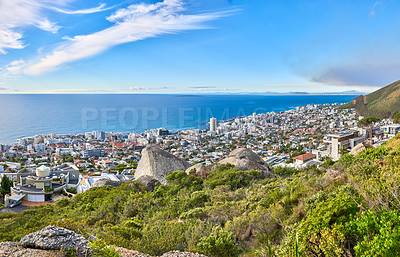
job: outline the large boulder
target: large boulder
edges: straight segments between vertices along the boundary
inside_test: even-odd
[[[362,151],[368,149],[373,148],[373,147],[370,143],[365,141],[366,142],[363,142],[357,145],[351,150],[350,154],[351,154],[355,156]]]
[[[46,250],[27,248],[22,247],[19,243],[13,242],[0,242],[0,257],[65,257],[68,255],[58,250]]]
[[[135,172],[135,180],[145,175],[151,176],[163,184],[166,184],[167,182],[165,178],[168,173],[180,170],[186,170],[190,165],[188,162],[184,161],[169,153],[154,146],[150,146],[142,149],[142,155]]]
[[[203,176],[207,175],[208,172],[205,165],[202,163],[198,163],[188,168],[186,171],[187,174],[192,174],[196,176]]]
[[[261,157],[256,154],[251,150],[246,148],[239,148],[232,151],[227,158],[223,159],[218,162],[219,166],[221,164],[228,164],[228,163],[233,165],[240,170],[252,170],[250,169],[262,171],[265,177],[269,177],[273,175],[274,174],[268,165],[263,161]]]
[[[93,183],[93,187],[100,187],[108,185],[115,187],[121,186],[120,185],[124,182],[118,181],[114,181],[109,178],[102,178],[97,180]]]
[[[160,182],[153,177],[148,175],[146,175],[139,177],[137,180],[148,189],[148,190],[153,191],[155,188],[159,183]]]
[[[64,249],[68,250],[73,249],[76,251],[77,256],[88,256],[91,254],[91,250],[87,247],[88,242],[85,237],[70,230],[51,225],[50,225],[40,230],[32,233],[25,236],[20,240],[20,244],[26,248],[33,248],[47,250],[57,250]]]

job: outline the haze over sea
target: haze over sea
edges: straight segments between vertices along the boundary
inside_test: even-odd
[[[249,115],[253,113],[278,112],[288,110],[295,107],[310,104],[343,103],[351,101],[355,95],[276,95],[272,96],[256,95],[119,95],[115,94],[111,95],[49,95],[0,95],[0,143],[13,143],[18,138],[50,133],[59,134],[73,134],[96,130],[120,132],[127,132],[131,131],[142,132],[147,129],[163,127],[167,129],[174,130],[193,128],[205,128],[210,117],[215,117],[219,120],[224,120],[235,117]]]

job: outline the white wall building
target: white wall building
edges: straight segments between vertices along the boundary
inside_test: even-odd
[[[210,120],[210,131],[212,132],[216,131],[217,126],[217,122],[216,118],[212,117]]]

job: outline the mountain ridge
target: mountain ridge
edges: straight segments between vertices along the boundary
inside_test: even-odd
[[[355,98],[350,102],[342,106],[342,108],[355,108],[358,115],[365,116],[375,116],[381,118],[391,118],[400,111],[400,80],[392,83],[373,92],[366,95],[365,96],[361,95]]]

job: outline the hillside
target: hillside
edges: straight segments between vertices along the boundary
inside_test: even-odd
[[[320,168],[311,167],[301,170],[286,168],[274,168],[275,176],[267,178],[258,170],[241,171],[229,164],[222,165],[205,177],[199,177],[180,171],[167,174],[167,185],[159,185],[151,192],[138,182],[127,182],[116,188],[109,186],[93,188],[69,200],[65,199],[58,200],[55,205],[35,207],[20,214],[5,213],[0,215],[0,241],[18,241],[24,236],[50,225],[66,228],[81,234],[90,240],[95,237],[98,244],[113,245],[139,251],[156,257],[172,250],[196,252],[210,257],[303,256],[400,256],[400,170],[400,137],[396,137],[385,146],[360,152],[356,157],[346,153],[337,163],[327,162]],[[96,256],[117,256],[104,254]]]
[[[351,102],[343,106],[343,108],[355,108],[358,114],[364,116],[373,116],[381,118],[391,118],[400,111],[400,80],[389,85],[371,93],[365,96],[361,96],[357,97]]]

